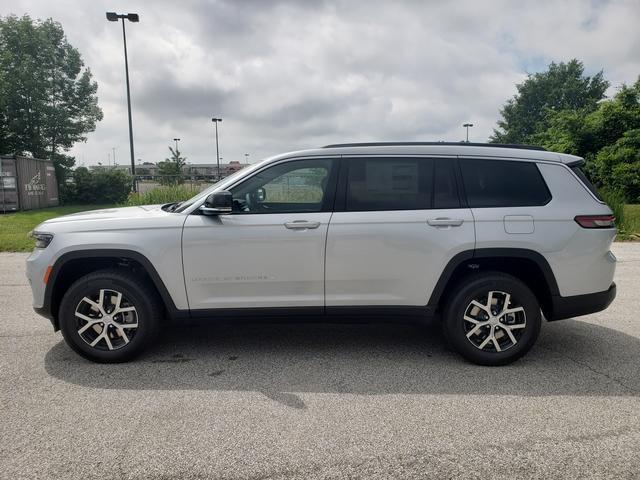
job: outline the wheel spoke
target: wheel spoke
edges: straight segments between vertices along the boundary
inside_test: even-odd
[[[100,289],[99,294],[98,304],[101,311],[104,311],[104,297],[105,291],[104,289]]]
[[[117,327],[117,330],[123,340],[124,340],[125,344],[128,344],[129,342],[129,338],[126,334],[126,332],[121,327]]]
[[[106,342],[109,349],[109,350],[113,350],[113,346],[109,337],[108,332],[106,327],[105,326],[104,334],[104,338]]]
[[[131,307],[124,307],[116,309],[116,311],[114,311],[114,314],[119,313],[131,312],[135,312],[136,310],[137,309],[133,306],[129,306]]]
[[[502,351],[498,342],[494,335],[491,338],[495,348],[497,352],[501,352]]]
[[[122,293],[118,292],[115,298],[115,303],[113,297],[112,298],[112,304],[114,307],[114,312],[117,312],[120,308],[120,306],[122,298]]]
[[[510,301],[510,295],[509,293],[505,293],[504,301],[503,306],[503,312],[508,309],[508,308]]]
[[[503,329],[509,337],[512,343],[516,345],[517,341],[510,328],[503,328]]]
[[[524,308],[520,306],[521,307],[515,307],[510,309],[506,309],[502,312],[502,316],[503,315],[514,313],[518,313],[520,312],[524,313],[525,312]]]
[[[490,310],[493,305],[494,297],[494,293],[497,293],[493,291],[490,291],[488,295],[487,302],[487,306],[489,310]],[[496,301],[497,303],[497,298]]]
[[[93,326],[98,323],[101,323],[101,320],[91,320],[78,330],[78,334],[82,334],[89,328]]]
[[[521,329],[526,327],[526,323],[521,323],[523,324],[504,325],[502,326],[506,329],[511,330],[517,329]]]
[[[478,348],[482,350],[492,339],[493,335],[493,333],[490,333],[487,337],[478,347]]]
[[[94,322],[100,320],[98,319],[92,318],[81,313],[77,312],[75,312],[75,316],[79,318],[88,322]]]
[[[118,323],[116,322],[118,327],[121,328],[138,328],[138,324],[137,321],[134,323]]]
[[[101,310],[100,305],[87,297],[82,297],[84,298],[81,301],[81,302],[85,302],[89,304],[91,307],[99,312],[101,312]]]
[[[467,315],[464,315],[464,320],[474,324],[475,325],[476,325],[482,322],[480,321],[475,319]]]
[[[106,329],[104,329],[102,333],[95,338],[89,345],[92,347],[95,347],[100,340],[104,337]]]
[[[467,334],[467,338],[469,338],[479,331],[479,329],[483,326],[481,325],[477,325],[471,329]]]
[[[471,305],[473,305],[479,308],[489,314],[491,313],[489,308],[485,305],[482,304],[475,300],[471,300]]]

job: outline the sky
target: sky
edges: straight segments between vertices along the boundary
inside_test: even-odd
[[[633,83],[640,74],[640,0],[600,1],[381,1],[161,0],[157,1],[113,0],[13,0],[0,4],[0,15],[14,14],[43,19],[50,17],[61,23],[71,44],[78,49],[98,84],[98,98],[105,117],[87,139],[70,150],[78,165],[108,164],[114,148],[118,165],[130,162],[122,33],[121,25],[106,21],[105,11],[139,13],[141,22],[126,24],[131,84],[135,158],[156,163],[168,157],[173,138],[180,138],[180,151],[193,163],[215,163],[214,116],[224,119],[219,125],[220,155],[224,163],[233,160],[253,162],[273,154],[336,143],[367,141],[458,141],[464,139],[463,123],[471,121],[470,141],[486,141],[496,125],[501,107],[528,74],[544,70],[551,61],[582,60],[589,75],[602,69],[611,86],[609,96],[624,83]]]

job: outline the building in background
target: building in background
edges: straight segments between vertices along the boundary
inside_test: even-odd
[[[185,179],[204,180],[211,180],[216,179],[217,173],[217,163],[209,164],[186,164],[182,169],[182,173]],[[147,162],[145,162],[136,166],[136,175],[142,180],[146,179],[151,180],[159,176],[159,165]],[[221,178],[224,178],[240,170],[246,166],[238,161],[232,161],[228,163],[220,163],[220,170]],[[115,166],[90,166],[89,169],[94,170],[102,168],[118,169],[130,173],[130,166],[124,165],[117,165]]]

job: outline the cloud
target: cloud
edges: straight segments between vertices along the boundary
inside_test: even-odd
[[[98,95],[106,116],[86,143],[76,145],[71,153],[86,164],[104,162],[114,146],[120,163],[129,157],[121,25],[106,22],[103,12],[110,10],[139,12],[141,22],[127,25],[130,64],[136,157],[151,162],[165,158],[173,137],[181,137],[183,151],[193,163],[211,162],[214,154],[212,116],[221,116],[220,133],[223,160],[243,160],[246,152],[253,160],[276,153],[337,142],[372,140],[462,140],[462,122],[471,121],[475,125],[470,134],[472,140],[485,141],[494,127],[502,104],[515,93],[515,84],[553,61],[565,61],[574,57],[583,60],[590,74],[603,69],[614,87],[634,81],[640,73],[640,30],[636,26],[640,5],[636,0],[585,2],[581,0],[525,2],[461,0],[457,2],[313,1],[129,1],[13,0],[10,12],[61,21],[69,39],[81,52],[99,85]]]

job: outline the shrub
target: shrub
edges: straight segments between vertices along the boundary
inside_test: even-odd
[[[131,189],[132,180],[129,174],[120,170],[101,168],[91,171],[84,167],[78,167],[73,173],[72,182],[63,184],[61,191],[61,196],[63,203],[67,204],[71,203],[82,204],[107,204],[120,203],[124,202]]]
[[[625,196],[620,191],[608,189],[600,189],[600,194],[603,199],[611,209],[616,219],[616,226],[621,233],[625,233],[625,214],[624,216]]]
[[[187,200],[197,194],[198,190],[182,185],[184,186],[160,186],[146,192],[133,192],[129,194],[127,201],[127,205],[133,206],[138,205],[149,205],[170,203]]]

